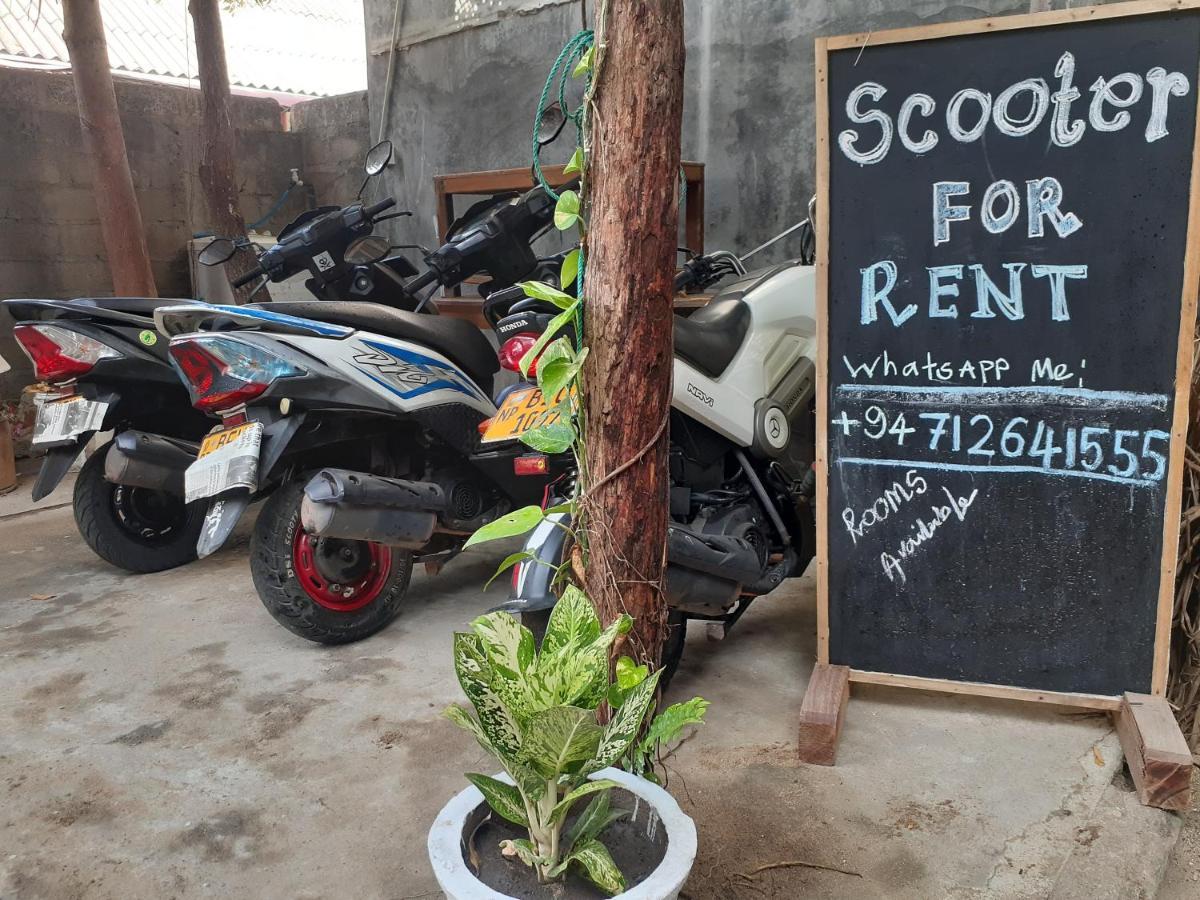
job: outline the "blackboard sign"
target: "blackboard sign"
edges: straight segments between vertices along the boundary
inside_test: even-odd
[[[1164,689],[1197,280],[1195,155],[1200,58],[1200,12],[1174,3],[1137,3],[821,40],[817,49],[821,323],[819,578],[821,661],[852,667],[852,677],[1104,706],[1094,699]]]

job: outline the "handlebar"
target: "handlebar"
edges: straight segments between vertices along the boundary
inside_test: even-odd
[[[373,218],[382,212],[396,205],[395,198],[386,198],[378,203],[363,208],[363,214],[368,219]]]
[[[250,283],[265,273],[261,266],[256,264],[252,270],[231,282],[231,286],[236,290]]]

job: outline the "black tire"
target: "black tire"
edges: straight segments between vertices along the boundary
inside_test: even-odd
[[[104,479],[104,460],[110,445],[106,445],[86,460],[75,483],[73,495],[73,512],[79,532],[91,549],[102,559],[116,567],[134,573],[149,573],[171,569],[197,559],[196,546],[204,521],[207,506],[203,503],[184,504],[182,497],[164,492],[112,484]]]
[[[683,654],[686,636],[686,617],[680,612],[671,609],[668,614],[668,635],[662,650],[662,666],[664,670],[659,683],[661,688],[665,690],[677,670]],[[548,609],[521,613],[521,623],[533,633],[536,643],[539,649],[552,611]]]
[[[305,478],[285,483],[273,493],[260,512],[251,537],[251,568],[254,585],[264,606],[276,621],[294,634],[317,643],[332,645],[354,642],[374,634],[389,624],[400,612],[407,593],[413,564],[413,553],[366,542],[317,540],[312,555],[346,553],[355,566],[367,566],[370,572],[377,573],[386,560],[387,570],[381,575],[363,575],[366,579],[375,578],[363,592],[372,594],[369,602],[359,608],[336,609],[315,599],[321,592],[316,579],[326,577],[310,569],[307,574],[296,567],[297,541],[307,541],[299,519]]]

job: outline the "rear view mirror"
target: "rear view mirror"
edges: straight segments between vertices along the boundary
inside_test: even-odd
[[[235,253],[237,248],[233,241],[225,238],[216,238],[202,249],[198,256],[198,260],[202,265],[209,266],[219,265],[229,260]]]
[[[383,140],[371,148],[367,153],[365,159],[364,170],[369,178],[382,172],[392,159],[393,153],[393,143],[389,140]]]
[[[349,245],[344,254],[344,261],[352,265],[368,265],[378,262],[387,256],[391,248],[390,242],[385,238],[374,235],[368,235],[357,238]]]
[[[544,147],[556,140],[566,123],[566,117],[558,101],[554,102],[542,110],[541,118],[538,124],[537,141],[539,146]]]

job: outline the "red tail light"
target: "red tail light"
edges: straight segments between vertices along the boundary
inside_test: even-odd
[[[504,369],[515,372],[520,372],[520,362],[536,343],[539,335],[528,333],[521,333],[506,339],[498,352],[498,357],[500,364]],[[536,358],[529,369],[529,375],[536,375],[537,362]]]
[[[120,353],[115,349],[99,341],[78,332],[54,325],[32,324],[23,324],[14,326],[13,333],[34,366],[36,378],[49,382],[59,382],[71,380],[89,372],[100,359],[121,357]]]
[[[202,411],[212,413],[230,409],[246,403],[263,394],[277,378],[305,374],[302,370],[289,362],[255,345],[230,338],[205,336],[172,340],[169,349],[172,364],[189,388],[193,406]]]

